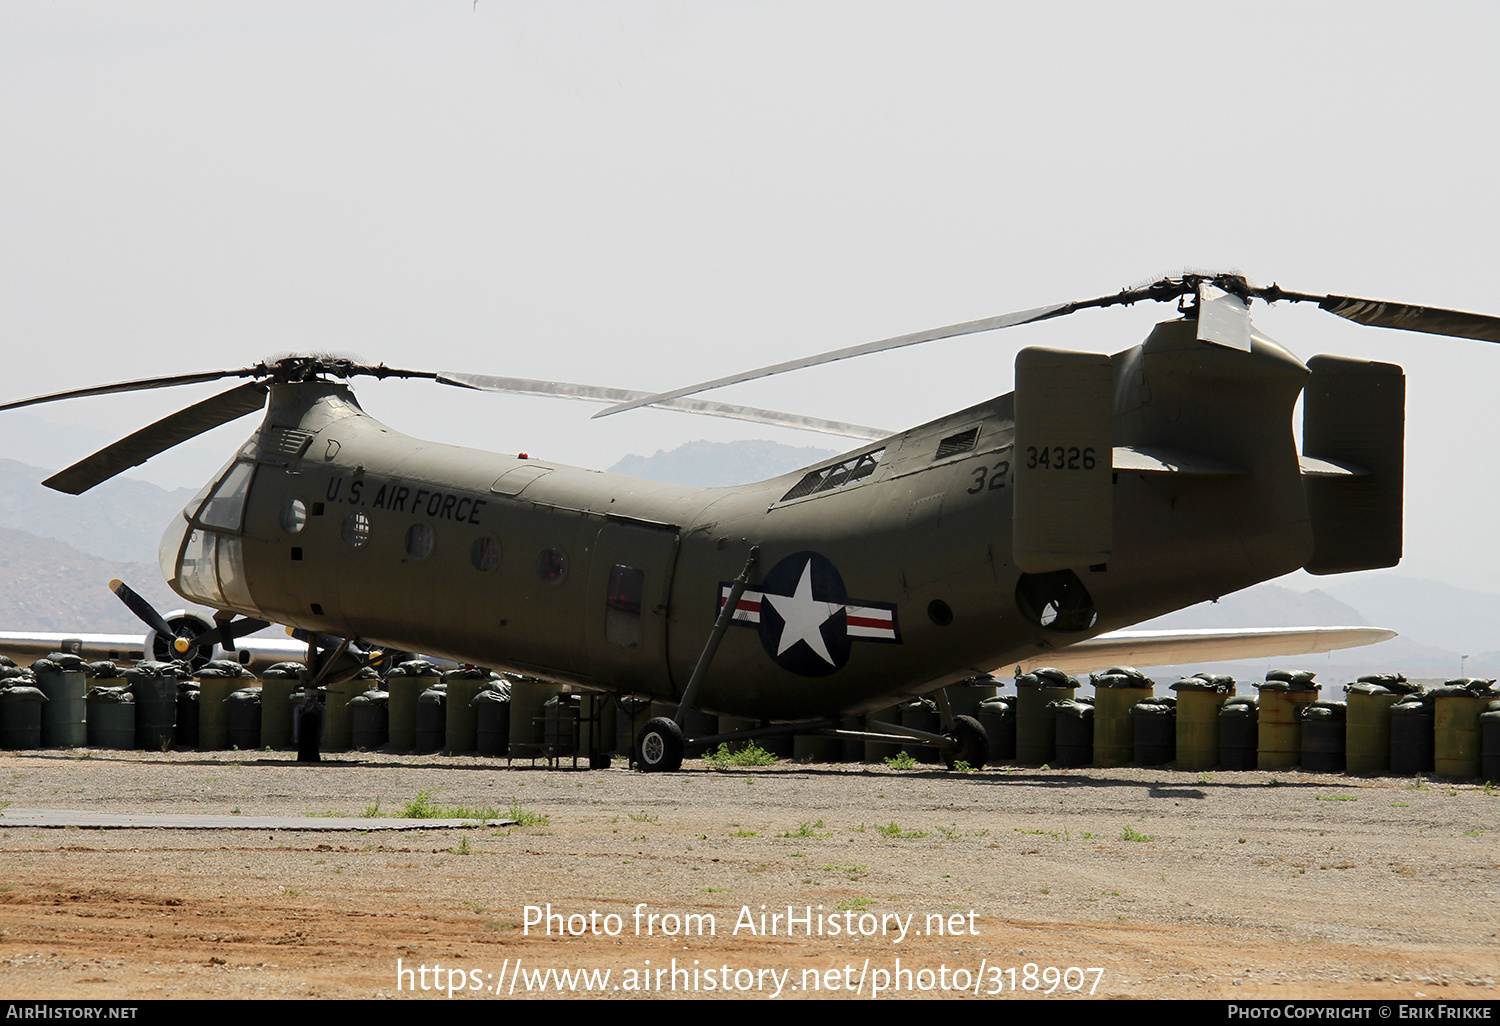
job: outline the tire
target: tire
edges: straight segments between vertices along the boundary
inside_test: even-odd
[[[609,769],[612,761],[609,753],[603,752],[597,749],[590,750],[589,761],[589,770],[596,770]]]
[[[685,744],[681,729],[671,718],[657,717],[648,720],[638,736],[635,749],[636,766],[643,772],[673,772],[680,769],[684,754]]]
[[[948,736],[955,742],[954,747],[945,752],[944,757],[947,767],[952,770],[958,762],[962,762],[972,769],[981,769],[986,765],[989,755],[989,744],[986,731],[976,718],[968,716],[956,716],[954,720],[952,733]]]

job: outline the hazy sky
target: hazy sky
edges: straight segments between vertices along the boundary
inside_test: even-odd
[[[1185,266],[1231,268],[1283,286],[1500,313],[1495,44],[1500,12],[1494,4],[701,2],[153,3],[8,0],[0,9],[0,322],[6,398],[118,379],[249,364],[285,350],[334,350],[400,366],[662,388],[802,354],[940,324],[1109,292]],[[1303,357],[1329,352],[1402,362],[1409,374],[1407,574],[1500,591],[1500,458],[1494,413],[1500,347],[1356,327],[1304,306],[1258,311],[1260,327]],[[1134,345],[1170,307],[1136,307],[925,347],[723,391],[724,399],[899,429],[1010,389],[1014,351],[1025,344],[1116,351]],[[490,396],[427,384],[363,382],[357,389],[368,412],[410,434],[598,467],[697,438],[771,437],[805,446],[822,438],[647,410],[591,423],[592,405]],[[74,402],[39,415],[123,434],[213,390],[209,387]],[[35,443],[10,426],[0,455],[24,460]],[[208,437],[225,454],[252,426],[246,420]],[[168,454],[142,469],[148,478],[181,485]]]

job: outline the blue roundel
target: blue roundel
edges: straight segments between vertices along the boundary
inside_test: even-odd
[[[841,575],[831,561],[816,552],[804,551],[783,558],[767,574],[761,585],[759,637],[767,653],[784,669],[805,676],[828,676],[849,663],[851,648],[846,609],[848,598]]]

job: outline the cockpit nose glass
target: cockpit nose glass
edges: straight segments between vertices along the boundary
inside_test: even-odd
[[[158,560],[163,579],[170,583],[176,580],[178,559],[184,539],[189,527],[185,514],[178,514],[169,524],[165,530],[159,545]]]
[[[219,586],[217,560],[219,537],[213,532],[194,529],[190,531],[182,552],[174,587],[181,595],[218,608],[224,608],[224,598]]]
[[[243,569],[242,542],[238,536],[255,468],[254,461],[241,459],[233,462],[183,510],[182,519],[169,526],[159,547],[159,562],[164,576],[182,596],[220,608],[230,605],[244,610],[252,607]]]

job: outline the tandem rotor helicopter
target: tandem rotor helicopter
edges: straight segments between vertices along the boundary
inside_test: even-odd
[[[678,702],[677,716],[650,719],[637,737],[636,760],[647,771],[679,768],[686,740],[681,725],[692,708],[762,720],[764,727],[734,736],[837,731],[840,717],[880,708],[1004,666],[1096,668],[1114,661],[1168,662],[1324,651],[1391,637],[1370,627],[1248,632],[1123,632],[1121,628],[1300,569],[1328,574],[1396,565],[1402,551],[1404,375],[1396,365],[1321,355],[1303,363],[1250,324],[1250,301],[1310,302],[1356,323],[1500,342],[1500,318],[1254,286],[1238,275],[1185,274],[1114,294],[885,339],[658,394],[550,382],[366,366],[327,356],[293,356],[240,369],[164,376],[59,392],[0,405],[1,411],[50,401],[243,377],[250,380],[163,418],[47,479],[48,487],[76,494],[209,429],[264,409],[263,423],[163,534],[160,569],[177,594],[216,609],[215,626],[179,643],[178,652],[208,651],[274,622],[320,636],[423,652],[604,691]],[[822,431],[861,439],[847,453],[773,480],[727,489],[682,487],[409,438],[363,412],[346,381],[357,376],[423,378],[458,387],[612,402],[605,415],[644,404]],[[1015,359],[1015,390],[900,433],[690,398],[710,388],[870,353],[1147,300],[1178,301],[1179,315],[1115,356],[1027,347]],[[951,714],[942,701],[943,734],[891,730],[942,750],[948,761],[983,765],[988,743],[977,720]],[[1291,418],[1299,394],[1305,402],[1300,453]]]

